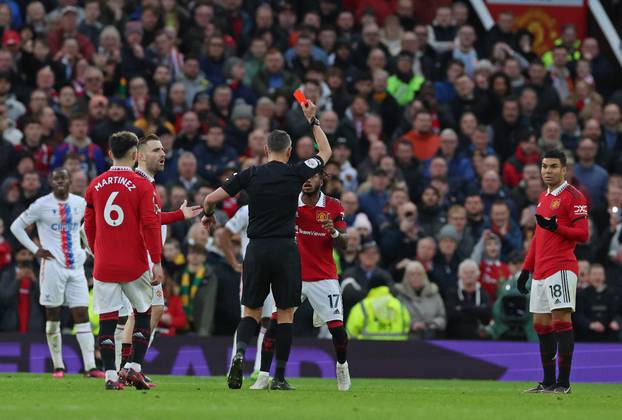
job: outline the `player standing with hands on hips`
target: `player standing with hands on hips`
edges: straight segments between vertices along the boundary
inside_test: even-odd
[[[39,282],[41,291],[40,304],[46,308],[46,335],[54,369],[53,378],[64,378],[65,368],[62,355],[62,340],[60,323],[61,305],[68,304],[75,324],[76,335],[83,357],[85,376],[102,378],[104,373],[96,369],[94,353],[94,338],[88,316],[89,296],[88,287],[83,266],[86,258],[85,252],[80,245],[80,223],[85,214],[86,202],[82,197],[69,193],[71,181],[68,171],[63,168],[56,168],[50,176],[51,193],[37,200],[12,223],[11,230],[15,237],[36,256],[41,259]],[[32,241],[25,230],[30,224],[36,224],[41,245],[39,246]]]
[[[548,392],[571,393],[570,374],[574,344],[574,338],[571,316],[575,309],[578,271],[578,263],[574,253],[576,243],[586,242],[588,238],[588,207],[586,199],[580,191],[565,181],[566,171],[566,157],[563,152],[555,150],[544,153],[541,163],[541,175],[548,189],[540,195],[536,211],[537,226],[521,273],[518,280],[518,288],[521,293],[528,294],[526,285],[530,272],[532,276],[530,303],[530,310],[533,314],[534,328],[539,337],[541,358],[544,375],[542,382],[524,392],[531,393]],[[557,379],[555,361],[556,357],[559,370]]]
[[[254,335],[261,317],[263,304],[271,288],[277,309],[276,346],[275,350],[277,365],[272,389],[288,390],[292,389],[285,379],[284,374],[292,343],[292,327],[294,310],[300,303],[302,287],[300,257],[295,239],[295,220],[300,190],[306,180],[320,172],[332,154],[329,142],[316,117],[317,106],[308,100],[299,100],[304,114],[312,127],[313,135],[318,145],[318,154],[294,165],[288,163],[292,152],[292,144],[289,134],[278,129],[269,134],[265,148],[267,163],[261,166],[250,168],[234,175],[219,188],[207,196],[204,202],[203,224],[207,229],[214,221],[214,211],[217,203],[244,190],[249,194],[249,224],[247,233],[250,240],[243,263],[243,286],[242,303],[244,307],[243,316],[237,328],[237,348],[227,379],[229,388],[238,390],[242,386],[245,351]]]
[[[114,334],[119,316],[119,310],[123,307],[125,294],[135,311],[135,324],[132,340],[133,351],[126,382],[146,391],[150,388],[141,372],[141,364],[147,350],[150,334],[151,307],[155,284],[162,283],[163,273],[160,261],[162,248],[159,210],[156,205],[155,190],[148,180],[134,172],[137,155],[138,138],[132,132],[122,131],[113,134],[109,140],[109,154],[113,161],[113,167],[93,180],[86,192],[87,205],[84,225],[89,247],[94,252],[93,290],[94,312],[99,314],[100,322],[99,344],[106,377],[105,388],[111,390],[123,389],[116,370]],[[148,255],[154,264],[149,270]]]

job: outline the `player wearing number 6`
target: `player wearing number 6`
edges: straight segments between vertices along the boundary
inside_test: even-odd
[[[85,230],[89,246],[94,254],[93,288],[94,310],[100,316],[100,330],[99,341],[106,377],[106,389],[122,389],[115,366],[115,348],[114,335],[120,309],[123,305],[123,293],[128,298],[135,312],[135,325],[132,339],[133,353],[127,381],[140,389],[150,389],[141,372],[141,364],[147,349],[150,333],[150,314],[153,291],[152,285],[161,282],[163,276],[160,261],[162,249],[159,210],[156,205],[154,188],[146,179],[136,174],[133,169],[136,161],[138,139],[135,134],[126,131],[113,134],[109,139],[110,153],[113,163],[111,169],[93,180],[86,192]],[[154,266],[150,274],[147,255],[151,256]]]
[[[525,392],[533,393],[542,392],[571,393],[570,374],[574,344],[573,329],[571,315],[575,308],[578,270],[578,264],[574,251],[577,242],[585,242],[588,238],[588,208],[586,200],[581,192],[565,181],[566,171],[566,155],[562,152],[557,150],[544,153],[541,164],[541,175],[548,189],[540,195],[536,213],[537,226],[521,273],[518,280],[518,290],[527,295],[526,283],[531,272],[532,280],[530,303],[530,310],[533,314],[534,328],[539,336],[541,360],[544,373],[543,381]],[[556,357],[559,370],[557,379],[555,361]]]

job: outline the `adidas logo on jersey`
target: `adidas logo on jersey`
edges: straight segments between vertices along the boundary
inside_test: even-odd
[[[555,299],[557,300],[553,303],[557,304],[561,304],[561,301],[559,299]]]

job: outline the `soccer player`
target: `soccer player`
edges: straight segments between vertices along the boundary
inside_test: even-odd
[[[292,343],[292,327],[294,308],[299,306],[302,286],[300,276],[300,257],[295,241],[295,218],[299,193],[304,182],[313,175],[320,172],[332,153],[327,137],[320,127],[316,112],[317,106],[308,100],[302,107],[305,116],[311,125],[319,150],[317,155],[293,165],[288,164],[292,149],[290,136],[285,132],[277,130],[270,133],[265,148],[267,163],[258,167],[252,167],[234,175],[215,191],[208,195],[204,201],[203,225],[208,229],[214,222],[215,205],[219,202],[244,190],[249,194],[249,218],[248,235],[250,239],[243,264],[243,296],[244,313],[237,329],[237,348],[227,379],[229,388],[238,389],[242,387],[244,355],[248,345],[258,327],[264,302],[271,288],[277,309],[276,350],[277,369],[271,388],[285,390],[292,389],[285,379],[284,374]]]
[[[242,266],[237,260],[233,248],[231,237],[235,234],[239,234],[241,242],[240,253],[243,261],[249,240],[247,235],[247,231],[249,220],[248,205],[243,205],[225,225],[221,239],[221,247],[229,264],[238,272],[242,273]],[[253,375],[258,374],[261,366],[261,354],[260,349],[269,324],[274,304],[274,300],[271,291],[263,304],[260,325],[260,329],[257,340],[257,349],[254,367]],[[236,352],[237,335],[234,336],[233,356]],[[241,286],[240,295],[243,289],[242,277],[240,277]],[[242,317],[245,309],[241,305]]]
[[[92,181],[86,193],[87,204],[84,227],[89,245],[94,254],[93,289],[94,311],[100,317],[100,330],[99,341],[106,377],[105,388],[111,390],[123,389],[115,365],[114,333],[125,294],[134,309],[135,324],[132,340],[133,351],[126,381],[139,389],[150,389],[141,372],[141,364],[147,349],[150,332],[150,313],[153,296],[153,285],[161,283],[163,276],[160,260],[162,251],[159,210],[156,205],[156,200],[153,185],[133,171],[136,160],[138,139],[132,132],[123,131],[112,134],[109,140],[109,154],[113,161],[113,167]],[[150,274],[148,260],[149,255],[154,265]]]
[[[40,287],[40,304],[46,308],[46,335],[54,369],[53,378],[64,378],[65,367],[62,355],[62,340],[60,324],[60,307],[65,304],[69,306],[75,323],[76,337],[82,353],[85,372],[85,376],[102,378],[104,373],[96,369],[94,356],[95,346],[94,338],[88,316],[89,296],[88,286],[83,266],[86,258],[85,252],[80,245],[80,226],[85,212],[86,202],[82,197],[69,193],[70,183],[70,175],[65,168],[58,168],[52,172],[50,179],[52,193],[38,199],[13,222],[10,229],[19,242],[41,259],[39,283]],[[40,247],[30,239],[25,229],[31,224],[36,224],[40,243]]]
[[[580,191],[565,181],[566,171],[566,157],[563,152],[555,150],[544,153],[541,163],[541,175],[548,188],[546,192],[541,193],[536,211],[537,226],[517,285],[522,294],[528,294],[526,283],[531,273],[532,279],[530,302],[530,310],[533,314],[534,328],[539,338],[541,359],[544,375],[542,382],[524,392],[533,393],[544,392],[571,393],[570,374],[574,344],[573,329],[571,315],[575,310],[578,269],[578,264],[574,251],[577,242],[585,242],[588,238],[588,208],[586,199]],[[557,378],[555,362],[556,356],[559,370]]]
[[[162,204],[155,185],[154,176],[164,168],[166,153],[158,136],[154,134],[150,134],[139,141],[137,157],[138,165],[135,172],[149,182],[154,190],[155,204],[160,211]],[[188,206],[185,200],[177,211],[169,212],[160,212],[162,241],[165,241],[167,229],[166,225],[196,217],[203,211],[201,206]],[[157,283],[154,287],[150,324],[151,335],[148,347],[152,344],[156,329],[164,310],[164,301],[162,285]],[[120,312],[119,324],[123,324],[125,324],[121,349],[121,367],[125,367],[131,353],[132,333],[134,326],[134,319],[130,311],[129,318],[121,319],[124,314]],[[115,345],[118,350],[119,334],[119,325],[115,333]],[[153,264],[151,258],[149,258],[150,268]]]
[[[336,266],[333,256],[333,246],[343,249],[347,247],[346,224],[344,218],[344,210],[339,201],[322,193],[323,174],[315,174],[304,183],[299,199],[296,220],[296,238],[301,257],[302,279],[302,292],[301,301],[308,299],[316,315],[322,323],[326,323],[332,336],[337,358],[336,371],[338,390],[345,391],[350,389],[351,383],[346,356],[348,339],[343,320],[343,309]],[[250,389],[267,389],[269,384],[269,372],[273,355],[276,321],[273,320],[263,340],[261,370],[256,382]]]

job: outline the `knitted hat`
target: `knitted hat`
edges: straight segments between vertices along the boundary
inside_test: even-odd
[[[234,120],[238,118],[244,118],[253,119],[253,109],[251,105],[246,104],[243,99],[239,98],[241,99],[237,99],[233,108],[231,119]]]

